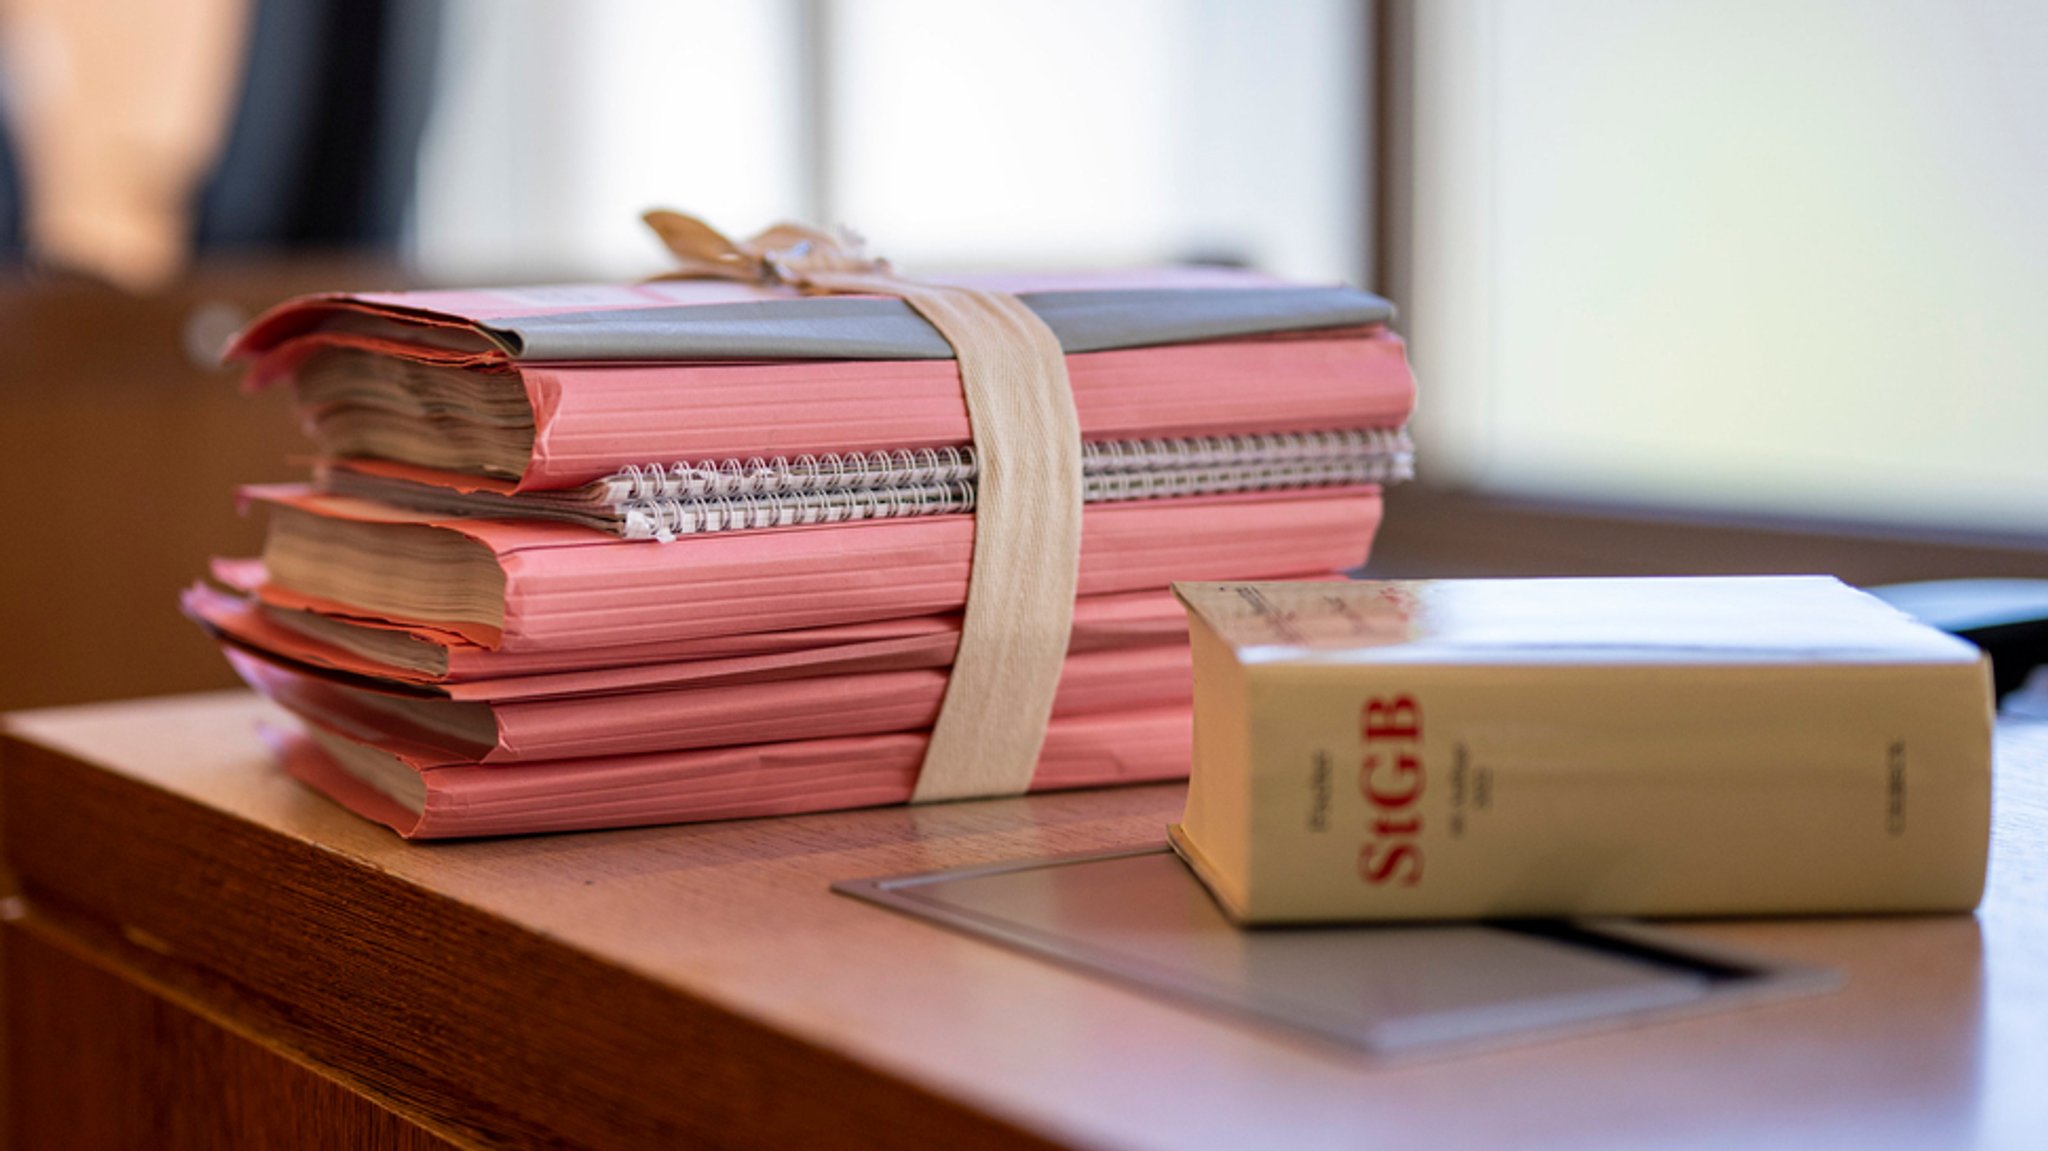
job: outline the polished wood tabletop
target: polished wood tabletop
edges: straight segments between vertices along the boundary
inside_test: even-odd
[[[1183,792],[1161,786],[717,824],[436,845],[408,845],[330,804],[274,770],[254,730],[265,706],[238,692],[24,713],[11,718],[3,771],[9,948],[59,949],[270,1051],[429,1134],[432,1146],[544,1147],[735,1146],[1423,1147],[1852,1145],[1862,1147],[2043,1146],[2048,1134],[2048,722],[2001,722],[1991,888],[1977,915],[1692,923],[1677,928],[1702,939],[1844,972],[1840,992],[1429,1063],[1389,1068],[1315,1039],[1164,1000],[832,894],[832,881],[1157,843]],[[81,1101],[19,1098],[37,1055],[13,1023],[13,1110],[40,1114]],[[9,988],[10,1009],[62,1022],[32,986]],[[11,982],[38,969],[9,959]]]

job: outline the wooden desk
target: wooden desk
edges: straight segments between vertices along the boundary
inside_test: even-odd
[[[1992,891],[1978,916],[1716,924],[1686,928],[1715,940],[1847,970],[1847,990],[1828,996],[1403,1069],[1376,1069],[1340,1049],[1170,1004],[828,893],[831,880],[1151,842],[1180,801],[1168,786],[665,829],[412,848],[344,813],[272,771],[250,728],[262,707],[239,693],[25,713],[5,749],[5,853],[19,891],[6,905],[11,1123],[17,1146],[790,1147],[796,1146],[1387,1147],[1681,1145],[2038,1146],[2048,1128],[2048,724],[2006,725],[2002,739]]]

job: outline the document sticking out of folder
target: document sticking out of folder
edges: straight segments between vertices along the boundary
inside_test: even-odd
[[[1512,921],[1410,925],[1238,929],[1230,924],[1197,879],[1165,846],[841,883],[834,890],[1154,992],[1296,1030],[1389,1060],[1426,1058],[1835,989],[1840,979],[1830,971],[1790,966],[1699,944],[1679,934],[1623,921]]]

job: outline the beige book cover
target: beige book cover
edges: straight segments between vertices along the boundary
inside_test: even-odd
[[[1232,916],[1246,923],[1582,915],[1726,915],[1969,910],[1980,899],[1988,844],[1992,710],[1988,663],[1977,650],[1827,576],[1176,584],[1190,618],[1195,663],[1196,749],[1187,810],[1170,838]]]

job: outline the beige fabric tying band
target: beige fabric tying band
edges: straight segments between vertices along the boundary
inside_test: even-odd
[[[895,277],[882,262],[866,260],[826,233],[782,224],[741,245],[698,221],[673,213],[653,212],[645,217],[683,264],[678,274],[788,283],[810,292],[900,297],[935,327],[955,350],[979,469],[974,543],[962,630],[949,683],[911,800],[917,802],[1019,794],[1029,789],[1064,663],[1077,588],[1082,505],[1080,434],[1062,349],[1049,327],[1016,297],[1001,292],[917,283]]]

